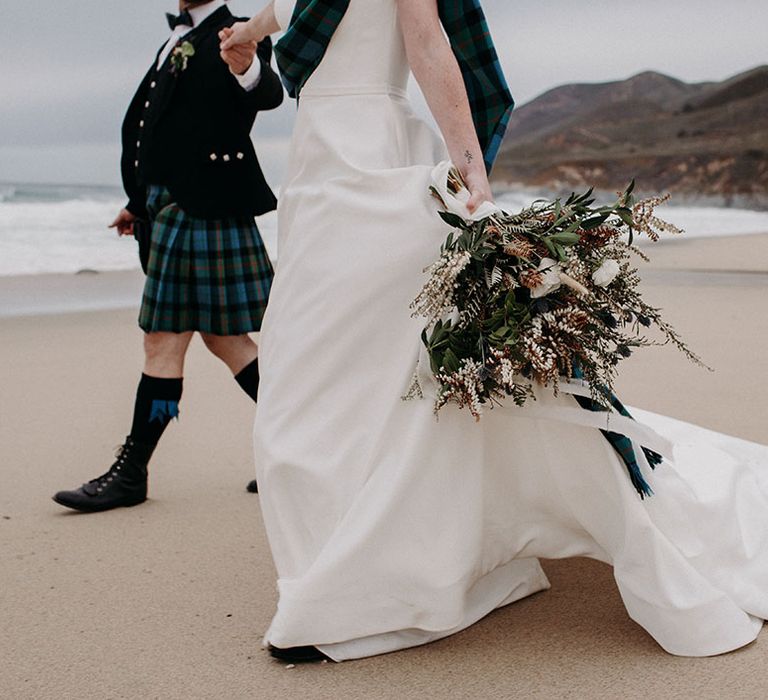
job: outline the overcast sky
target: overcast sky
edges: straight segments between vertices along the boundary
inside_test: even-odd
[[[132,93],[168,32],[163,12],[175,9],[172,0],[2,0],[0,31],[0,181],[116,183],[119,125]],[[767,62],[768,0],[524,0],[485,0],[484,4],[512,91],[520,105],[556,85],[571,82],[598,82],[625,78],[645,70],[657,70],[687,81],[718,80]],[[260,116],[255,136],[264,161],[281,159],[292,120],[293,104],[287,103],[275,113]],[[264,4],[264,0],[232,0],[229,5],[236,14],[252,14]],[[266,163],[268,172],[279,178],[280,168]]]

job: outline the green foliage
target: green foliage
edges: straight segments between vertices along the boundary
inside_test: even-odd
[[[448,212],[444,211],[440,211],[439,214],[440,216],[448,225],[458,229],[467,230],[468,227],[466,223],[462,218],[455,214]]]

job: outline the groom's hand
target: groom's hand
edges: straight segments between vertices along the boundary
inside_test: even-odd
[[[118,233],[120,236],[131,235],[133,234],[133,224],[136,220],[136,216],[126,209],[122,209],[114,221],[110,224],[109,228],[116,228]]]
[[[248,71],[252,64],[256,53],[257,45],[256,41],[249,41],[245,43],[234,44],[229,48],[221,49],[220,54],[222,59],[229,67],[232,73],[238,75],[242,75]],[[225,28],[219,34],[220,39],[223,41],[229,38],[233,33],[231,29]]]

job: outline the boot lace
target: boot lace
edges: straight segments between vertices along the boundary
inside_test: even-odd
[[[89,482],[97,485],[97,492],[101,492],[118,476],[122,469],[128,456],[130,448],[130,442],[114,447],[116,460],[107,472],[93,479]]]

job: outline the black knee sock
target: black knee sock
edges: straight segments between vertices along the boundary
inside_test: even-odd
[[[240,386],[251,398],[255,403],[257,400],[259,381],[258,358],[256,358],[235,376],[235,379]]]
[[[156,446],[168,423],[179,414],[178,405],[182,394],[183,378],[156,378],[143,374],[137,391],[131,436],[135,441],[152,446]]]

